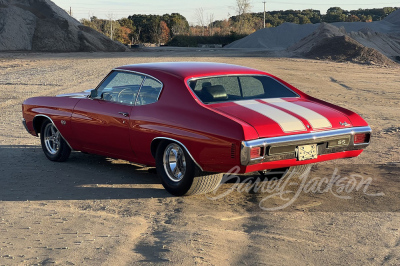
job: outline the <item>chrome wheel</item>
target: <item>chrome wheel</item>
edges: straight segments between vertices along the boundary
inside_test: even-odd
[[[44,129],[43,134],[45,146],[47,150],[50,154],[55,155],[58,151],[60,148],[60,142],[61,138],[60,133],[52,123],[48,123]]]
[[[169,179],[175,182],[180,182],[185,175],[186,171],[186,161],[184,152],[181,147],[177,144],[175,143],[171,143],[165,148],[163,156],[163,163],[164,169]]]

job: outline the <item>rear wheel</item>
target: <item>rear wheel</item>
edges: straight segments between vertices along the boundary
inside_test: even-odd
[[[216,188],[222,180],[222,174],[211,174],[201,173],[197,166],[183,147],[177,143],[164,141],[158,146],[156,154],[156,164],[157,172],[165,189],[170,193],[176,196],[201,194],[209,192]]]
[[[67,160],[71,152],[71,149],[63,138],[60,133],[51,121],[47,120],[42,123],[40,138],[41,138],[41,145],[45,155],[49,160],[61,162]]]

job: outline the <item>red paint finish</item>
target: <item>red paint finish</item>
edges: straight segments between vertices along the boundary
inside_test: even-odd
[[[151,166],[155,165],[154,152],[159,141],[170,139],[183,143],[193,158],[204,171],[217,172],[226,172],[235,166],[240,165],[240,153],[242,141],[273,137],[306,133],[313,130],[285,133],[275,121],[232,102],[219,103],[206,105],[199,100],[188,86],[188,80],[192,78],[219,75],[267,75],[276,79],[298,94],[301,98],[290,98],[289,101],[310,109],[326,117],[335,129],[347,127],[340,124],[345,122],[350,126],[367,126],[366,122],[358,115],[348,110],[306,95],[289,84],[267,73],[245,67],[223,64],[187,62],[183,63],[161,63],[120,66],[115,70],[133,71],[154,77],[163,83],[163,88],[157,102],[140,106],[134,106],[101,100],[93,100],[86,97],[87,93],[68,94],[61,97],[39,97],[27,99],[23,104],[23,115],[30,133],[34,135],[40,131],[37,125],[44,116],[52,120],[63,136],[73,149],[127,160]],[[357,156],[362,152],[360,150],[321,155],[316,159],[307,161],[285,160],[240,167],[242,173],[266,169],[286,167],[296,165]]]
[[[75,107],[71,120],[73,133],[82,150],[87,152],[122,158],[133,161],[135,157],[130,145],[129,128],[129,116],[125,117],[122,113],[131,114],[132,106],[125,105],[101,100],[81,99]]]

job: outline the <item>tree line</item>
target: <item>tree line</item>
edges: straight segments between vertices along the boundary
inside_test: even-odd
[[[203,9],[196,9],[197,25],[189,25],[187,19],[182,15],[178,13],[159,15],[151,15],[135,14],[118,20],[108,19],[100,19],[94,16],[89,19],[82,19],[81,23],[94,29],[124,44],[136,44],[145,43],[164,44],[170,41],[173,37],[178,36],[241,36],[250,34],[264,27],[263,12],[255,13],[248,12],[250,8],[248,0],[236,0],[237,6],[236,8],[237,14],[225,20],[213,20],[213,14],[205,15]],[[339,7],[330,7],[324,15],[318,10],[311,9],[301,10],[296,10],[274,11],[266,12],[265,23],[266,27],[276,27],[286,22],[301,24],[328,22],[355,22],[359,21],[366,22],[379,21],[398,9],[394,7],[376,8],[372,9],[344,10]]]

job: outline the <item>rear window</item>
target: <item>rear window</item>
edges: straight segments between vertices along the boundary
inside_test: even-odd
[[[298,97],[298,95],[288,88],[276,80],[271,77],[258,75],[260,76],[222,76],[193,79],[189,81],[189,86],[200,99],[204,103],[210,103],[230,101],[235,101],[268,98],[275,98]]]

